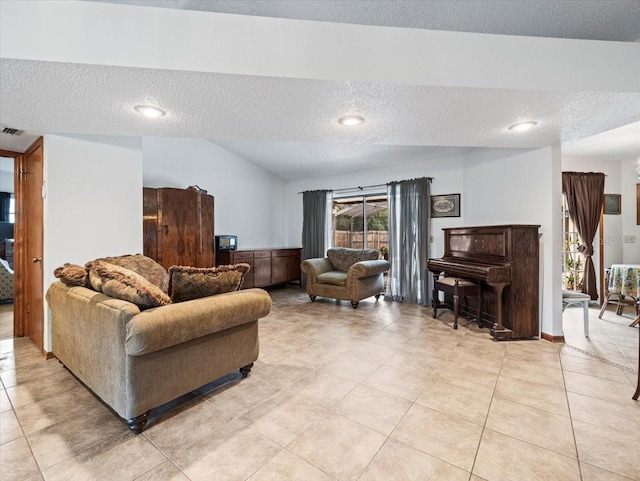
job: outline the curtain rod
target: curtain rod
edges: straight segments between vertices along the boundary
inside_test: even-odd
[[[350,188],[346,188],[331,190],[327,191],[334,192],[338,192],[355,191],[359,190],[362,191],[370,188],[387,186],[393,183],[402,182],[400,181],[394,181],[382,184],[377,184],[365,186],[359,186]],[[430,181],[434,179],[433,177],[422,177]],[[302,192],[298,192],[298,194],[302,194],[306,192],[313,192],[311,191],[304,191]],[[416,179],[408,179],[411,180],[418,180]]]

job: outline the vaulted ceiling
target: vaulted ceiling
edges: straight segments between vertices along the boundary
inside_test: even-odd
[[[610,142],[580,148],[582,140],[626,125],[625,136],[640,139],[640,32],[640,1],[588,2],[538,1],[312,1],[134,0],[69,4],[52,7],[49,2],[16,2],[0,1],[0,124],[28,131],[18,138],[0,134],[0,148],[23,151],[30,142],[29,134],[51,133],[191,137],[209,139],[285,179],[361,169],[405,158],[444,156],[475,147],[535,148],[561,142],[565,151],[579,155],[598,151],[602,158],[640,157],[640,140],[626,142],[620,151]],[[156,103],[169,113],[155,123],[134,113],[133,104]],[[524,135],[507,130],[512,123],[530,119],[539,122],[536,128]],[[366,118],[361,126],[345,128],[336,119],[351,112]],[[14,27],[28,18],[39,30]]]

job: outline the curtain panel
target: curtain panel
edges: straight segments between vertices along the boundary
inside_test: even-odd
[[[422,178],[398,182],[391,182],[388,187],[389,221],[389,257],[390,267],[385,298],[398,301],[416,303],[426,306],[430,304],[430,297],[426,267],[429,256],[430,212],[430,178]]]
[[[311,191],[303,192],[303,216],[302,239],[302,260],[314,258],[325,257],[326,250],[329,248],[329,239],[331,224],[331,205],[332,193],[328,190]],[[303,276],[303,286],[305,283],[304,274]]]
[[[8,222],[10,217],[10,207],[11,193],[0,192],[0,221]]]
[[[585,262],[582,292],[590,295],[593,301],[599,297],[596,285],[596,275],[592,258],[594,251],[593,241],[597,230],[603,205],[605,175],[602,173],[562,172],[562,185],[563,193],[566,197],[569,213],[582,242],[578,249],[585,257]]]

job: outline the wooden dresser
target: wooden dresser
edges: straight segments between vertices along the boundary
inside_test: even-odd
[[[251,269],[244,279],[243,288],[264,287],[294,281],[300,281],[301,275],[300,265],[301,261],[301,248],[281,248],[277,249],[235,250],[218,250],[216,254],[217,265],[224,265],[242,263],[250,264]]]

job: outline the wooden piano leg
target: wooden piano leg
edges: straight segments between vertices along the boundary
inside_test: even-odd
[[[432,271],[433,277],[433,285],[434,287],[433,289],[432,300],[433,316],[434,320],[437,316],[437,309],[439,305],[439,296],[438,291],[435,286],[436,286],[436,282],[440,275],[440,272],[436,271]]]
[[[502,296],[504,288],[509,284],[503,283],[495,283],[490,285],[495,288],[496,295],[496,322],[493,327],[490,331],[495,340],[507,340],[511,339],[512,333],[511,329],[505,329],[503,324],[502,317]]]
[[[453,300],[454,314],[454,323],[453,327],[454,329],[458,329],[458,319],[459,301],[458,282],[456,279],[455,283]]]
[[[482,311],[483,303],[483,299],[482,286],[481,282],[478,282],[478,295],[477,293],[478,299],[478,305],[477,322],[479,327],[482,327],[481,320]]]

